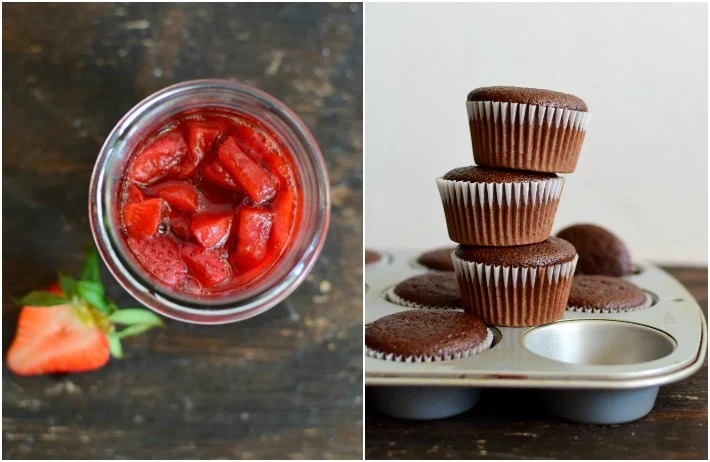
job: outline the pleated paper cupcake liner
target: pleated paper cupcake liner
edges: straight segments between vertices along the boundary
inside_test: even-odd
[[[481,101],[466,101],[475,163],[482,166],[557,173],[572,173],[575,169],[585,136],[590,117],[587,112],[544,106],[503,102]]]
[[[425,305],[418,303],[406,300],[396,294],[394,290],[396,286],[392,286],[387,290],[385,294],[385,298],[389,301],[393,303],[404,307],[417,309],[430,310],[455,310],[460,311],[463,309],[461,307],[447,306],[435,306]]]
[[[584,313],[591,314],[606,314],[621,313],[637,311],[649,308],[653,305],[653,298],[648,294],[646,294],[646,301],[642,305],[634,307],[624,308],[603,308],[581,307],[567,306],[567,311]]]
[[[438,355],[421,355],[417,356],[397,355],[393,353],[389,353],[376,350],[366,347],[366,355],[373,358],[399,362],[412,363],[425,363],[437,361],[445,361],[462,359],[474,356],[487,350],[491,347],[494,337],[491,330],[487,328],[487,335],[483,342],[471,349],[445,353],[443,351]]]
[[[489,265],[465,261],[453,255],[454,267],[461,292],[463,309],[481,318],[486,324],[512,327],[535,326],[559,320],[565,311],[578,256],[568,262],[554,265],[528,268],[524,267]]]
[[[544,241],[550,237],[557,208],[565,180],[564,178],[552,178],[538,181],[505,183],[480,183],[446,180],[439,177],[437,184],[444,209],[450,240],[461,244],[479,246],[508,246],[532,244]]]

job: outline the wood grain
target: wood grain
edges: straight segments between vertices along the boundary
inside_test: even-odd
[[[189,79],[210,77],[238,79],[275,95],[299,114],[318,140],[328,165],[333,193],[332,223],[323,254],[306,282],[285,302],[264,314],[233,326],[203,327],[168,321],[166,329],[126,341],[127,358],[92,373],[58,377],[17,378],[3,368],[3,458],[167,458],[335,458],[360,459],[362,455],[362,12],[359,4],[12,4],[3,7],[3,352],[11,341],[18,310],[9,298],[49,284],[58,269],[72,274],[80,270],[84,244],[91,240],[87,217],[88,182],[100,145],[119,118],[141,99],[168,85]],[[103,278],[120,307],[137,305],[104,270]]]
[[[654,408],[649,415],[638,421],[621,425],[584,425],[565,422],[548,413],[536,391],[524,390],[496,389],[484,390],[479,403],[467,413],[448,419],[426,422],[418,422],[399,420],[385,416],[366,403],[366,436],[365,453],[367,459],[695,459],[708,460],[708,372],[706,359],[704,367],[687,379],[661,388]],[[665,267],[667,271],[683,283],[698,301],[707,319],[708,310],[708,268]]]

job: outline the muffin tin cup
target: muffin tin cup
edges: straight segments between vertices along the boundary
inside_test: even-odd
[[[403,307],[427,310],[462,310],[461,306],[436,306],[424,305],[419,303],[406,300],[396,294],[394,285],[386,290],[385,295],[386,299],[391,302]]]
[[[549,238],[565,179],[560,177],[537,181],[505,183],[480,183],[446,180],[438,177],[437,183],[445,214],[449,236],[452,241],[465,245],[484,246],[508,246],[532,244],[544,241]]]
[[[367,394],[377,409],[383,413],[396,418],[412,420],[428,420],[448,418],[460,414],[469,410],[478,402],[481,392],[480,388],[456,387],[418,387],[397,386],[393,387],[370,387]]]
[[[482,166],[557,173],[572,173],[575,169],[585,136],[590,115],[586,112],[537,105],[487,101],[466,101],[475,164]]]
[[[642,310],[616,313],[582,313],[565,311],[561,320],[537,327],[516,328],[490,326],[497,338],[490,349],[472,357],[455,360],[420,363],[393,362],[367,356],[365,360],[365,377],[368,397],[382,412],[404,419],[436,419],[466,411],[476,402],[469,397],[476,396],[487,388],[538,389],[550,412],[566,420],[585,423],[606,424],[629,422],[643,417],[652,409],[659,387],[688,377],[702,367],[707,349],[707,327],[701,310],[686,289],[662,270],[646,263],[638,265],[640,272],[625,278],[653,295],[654,305]],[[389,265],[366,271],[366,282],[370,290],[366,293],[365,318],[366,325],[386,315],[409,309],[389,302],[384,297],[385,289],[409,277],[426,272],[409,264],[421,252],[396,250]],[[438,402],[447,404],[439,410]]]
[[[565,311],[577,259],[576,254],[572,261],[556,265],[535,267],[512,267],[490,265],[462,260],[452,253],[452,258],[461,293],[462,307],[466,311],[476,315],[488,324],[513,327],[541,325],[561,319]]]

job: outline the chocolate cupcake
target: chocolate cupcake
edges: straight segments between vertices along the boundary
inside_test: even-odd
[[[440,271],[453,271],[454,269],[451,255],[456,247],[445,247],[426,252],[419,256],[417,260],[417,263],[430,269]]]
[[[557,236],[570,242],[577,250],[579,257],[576,274],[593,274],[613,276],[624,276],[632,274],[633,268],[630,254],[624,242],[608,230],[599,226],[591,224],[578,224],[566,228],[559,232]]]
[[[421,309],[435,309],[444,310],[461,309],[461,300],[460,293],[455,273],[451,272],[432,272],[425,274],[411,277],[401,282],[388,291],[387,298],[392,302],[402,306]]]
[[[572,278],[577,260],[577,255],[573,246],[562,239],[552,237],[544,242],[525,246],[501,247],[484,247],[458,246],[453,254],[454,265],[461,293],[463,309],[479,317],[488,324],[513,327],[542,325],[560,319],[566,309]]]
[[[498,86],[478,88],[467,94],[467,109],[475,163],[483,166],[544,172],[571,173],[575,169],[586,132],[589,116],[586,104],[579,97],[554,91],[540,89]]]
[[[480,319],[470,314],[454,311],[438,312],[414,310],[394,314],[381,318],[366,327],[365,332],[366,354],[375,358],[403,362],[426,362],[459,359],[476,355],[490,348],[493,340],[493,334]]]
[[[577,312],[592,313],[611,313],[633,311],[650,306],[651,301],[644,291],[632,283],[620,278],[600,275],[577,275],[573,279],[568,302],[568,310]]]
[[[524,245],[542,242],[549,238],[565,179],[551,173],[543,173],[495,169],[471,166],[451,170],[441,178],[437,179],[437,183],[444,209],[450,239],[461,244],[477,246],[503,246]]]
[[[386,257],[380,252],[368,249],[365,249],[365,263],[367,267],[377,266],[386,262]]]

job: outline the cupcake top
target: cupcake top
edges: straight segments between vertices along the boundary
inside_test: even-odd
[[[455,254],[458,258],[470,262],[482,263],[488,265],[526,267],[533,267],[548,266],[565,263],[573,260],[576,254],[575,249],[568,241],[555,237],[550,237],[549,239],[540,243],[528,245],[504,247],[484,247],[464,246],[460,245],[456,247]]]
[[[372,264],[381,261],[383,258],[382,254],[378,252],[373,250],[365,249],[365,261],[366,265]]]
[[[508,86],[491,86],[478,88],[470,92],[467,97],[467,101],[484,101],[507,102],[545,106],[587,112],[588,110],[587,106],[583,100],[573,95],[550,90]]]
[[[557,178],[557,175],[553,173],[529,172],[530,171],[497,169],[475,166],[469,166],[454,169],[450,171],[443,176],[443,180],[456,181],[461,181],[479,183],[520,183],[544,180],[552,178]]]
[[[399,356],[432,356],[442,358],[447,355],[472,350],[482,345],[488,337],[488,330],[485,324],[474,315],[462,312],[452,311],[435,311],[411,310],[390,315],[379,319],[366,327],[365,332],[365,343],[368,348],[385,353],[392,353]]]
[[[441,271],[454,271],[453,264],[451,258],[451,254],[454,250],[454,247],[446,247],[429,251],[424,253],[418,257],[417,262],[422,265],[430,269]]]
[[[593,309],[623,310],[643,306],[647,300],[646,294],[637,286],[621,278],[598,275],[580,275],[573,278],[568,302],[569,307]]]
[[[445,271],[447,272],[432,272],[427,274],[411,277],[401,282],[394,287],[394,293],[399,297],[405,301],[421,305],[427,307],[455,308],[461,306],[461,300],[459,288],[454,272]]]
[[[578,224],[566,228],[559,232],[557,236],[570,242],[577,250],[579,257],[575,274],[596,274],[612,276],[623,276],[631,274],[633,270],[630,254],[624,242],[608,230],[599,226],[591,224]]]

